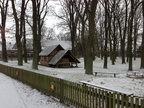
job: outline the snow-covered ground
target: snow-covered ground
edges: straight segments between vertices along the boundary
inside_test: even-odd
[[[0,108],[70,108],[60,103],[56,100],[47,96],[44,95],[35,89],[33,89],[30,87],[24,84],[9,77],[1,73],[0,74]]]
[[[100,85],[106,87],[114,89],[119,91],[126,92],[134,93],[134,95],[140,97],[144,97],[144,79],[128,78],[126,75],[128,71],[128,64],[121,64],[121,59],[119,58],[117,59],[116,64],[117,65],[111,65],[111,61],[109,61],[108,65],[108,69],[103,69],[103,61],[98,58],[96,58],[96,60],[94,62],[94,73],[95,71],[102,72],[115,72],[120,73],[114,79],[113,75],[109,74],[98,74],[98,76],[90,75],[86,75],[83,66],[83,59],[80,59],[81,63],[79,64],[77,68],[52,68],[44,66],[39,65],[39,70],[33,70],[31,67],[31,61],[28,62],[30,63],[24,63],[24,66],[17,66],[17,62],[15,61],[9,61],[8,63],[0,62],[1,63],[15,67],[30,70],[34,72],[43,74],[60,78],[71,81],[76,82],[84,81],[88,81],[94,84]],[[136,61],[133,61],[133,70],[138,71],[144,72],[144,70],[140,69],[140,60],[138,57]]]

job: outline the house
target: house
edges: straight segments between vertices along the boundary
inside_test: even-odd
[[[18,52],[17,49],[17,45],[15,41],[14,40],[7,43],[7,53],[9,57],[17,57]],[[30,39],[25,40],[27,41],[26,44],[27,53],[30,58],[33,54],[32,40]],[[23,43],[22,44],[23,46]],[[24,51],[23,52],[24,54]]]
[[[39,55],[40,57],[40,64],[43,65],[49,66],[52,67],[66,67],[64,68],[68,67],[72,67],[74,63],[76,67],[78,62],[79,63],[80,63],[77,59],[71,52],[72,51],[66,50],[60,45],[52,45],[54,46],[49,46],[45,48],[45,49],[41,51]]]
[[[48,65],[48,62],[53,58],[55,54],[61,50],[65,50],[64,49],[61,45],[54,45],[52,46],[48,46],[43,50],[39,53],[40,59],[40,63],[43,65]]]

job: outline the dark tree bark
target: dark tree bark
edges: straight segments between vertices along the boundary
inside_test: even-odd
[[[141,51],[141,64],[140,68],[144,68],[144,0],[142,0],[142,9],[143,21],[143,31],[142,38]]]
[[[38,69],[38,65],[39,59],[38,60],[39,55],[37,54],[39,54],[38,47],[39,47],[38,44],[39,46],[38,41],[39,41],[38,38],[38,30],[37,26],[38,24],[37,19],[38,17],[37,10],[38,12],[37,8],[37,4],[36,0],[32,0],[32,4],[33,14],[33,19],[32,17],[33,21],[32,31],[33,33],[33,57],[32,68],[34,69]]]
[[[129,23],[128,37],[128,48],[127,46],[128,50],[128,58],[129,66],[128,70],[131,71],[133,70],[132,63],[132,56],[133,58],[132,53],[132,37],[133,29],[133,25],[134,11],[133,9],[134,5],[134,0],[131,0],[131,12],[130,17],[128,21],[129,22],[128,25]]]
[[[1,10],[1,24],[2,24],[0,28],[1,32],[2,46],[2,59],[4,62],[8,62],[7,53],[6,49],[6,45],[5,32],[5,28],[6,22],[7,12],[8,4],[9,0],[4,0],[2,1],[1,2],[0,8]]]
[[[109,31],[108,26],[109,28],[108,14],[108,0],[105,0],[105,8],[104,6],[105,10],[105,20],[104,25],[105,29],[104,27],[105,31],[105,38],[104,51],[104,63],[103,68],[107,68],[107,52],[108,54],[107,49],[108,37]]]
[[[139,24],[138,26],[139,20],[138,22],[139,16],[136,14],[134,18],[134,46],[133,53],[134,51],[133,55],[134,53],[133,57],[134,55],[134,60],[136,60],[137,54],[137,42],[138,34]]]
[[[25,21],[24,19],[23,32],[23,45],[24,57],[24,62],[27,63],[28,59],[27,48],[26,43],[27,45],[26,40],[26,30],[25,25]]]

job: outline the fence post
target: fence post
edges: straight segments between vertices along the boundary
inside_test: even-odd
[[[141,102],[141,108],[144,108],[144,99],[142,99]]]
[[[109,103],[110,105],[109,100],[109,92],[106,91],[106,108],[109,108]]]
[[[64,84],[62,79],[60,79],[60,102],[63,102],[64,100]]]

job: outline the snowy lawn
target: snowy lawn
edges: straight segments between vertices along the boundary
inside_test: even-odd
[[[115,72],[120,73],[114,79],[113,74],[98,74],[98,76],[90,75],[86,75],[83,66],[83,59],[80,59],[81,63],[79,64],[77,68],[52,68],[44,66],[39,65],[39,70],[33,70],[31,67],[31,61],[27,62],[29,63],[24,63],[24,66],[17,66],[17,62],[15,61],[9,61],[8,63],[0,62],[0,63],[15,67],[21,68],[33,71],[34,72],[43,74],[51,76],[60,78],[74,82],[87,81],[88,81],[95,84],[102,85],[102,86],[114,89],[121,91],[130,92],[135,94],[133,95],[140,97],[144,97],[144,79],[128,78],[126,75],[128,71],[128,64],[121,64],[121,59],[119,58],[117,59],[116,64],[117,65],[111,65],[111,61],[109,61],[108,65],[108,69],[103,69],[103,61],[98,58],[94,61],[94,67],[93,65],[94,72]],[[140,60],[138,57],[136,61],[133,61],[133,70],[138,71],[144,72],[144,70],[140,69]]]
[[[0,74],[0,108],[70,108],[68,107],[49,97],[44,95],[36,90],[37,89],[32,89],[32,88],[26,85],[11,78],[1,73]]]

